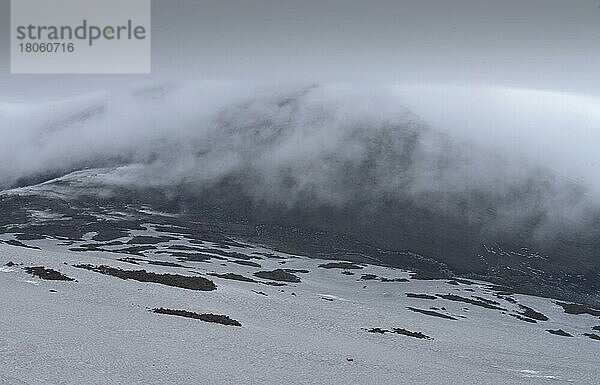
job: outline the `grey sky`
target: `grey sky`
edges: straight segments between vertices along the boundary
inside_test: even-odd
[[[21,164],[35,170],[94,155],[122,155],[120,145],[136,144],[137,136],[147,136],[146,127],[154,127],[160,135],[186,143],[187,136],[178,136],[181,130],[205,124],[210,115],[233,103],[243,94],[252,99],[250,88],[240,80],[269,85],[283,83],[355,83],[360,89],[352,108],[372,107],[365,115],[381,113],[385,104],[392,110],[406,106],[431,127],[500,152],[521,155],[579,183],[593,186],[595,195],[600,198],[600,183],[597,176],[600,163],[596,144],[600,141],[600,0],[526,0],[482,1],[466,0],[372,1],[326,0],[288,1],[282,0],[226,1],[159,0],[153,1],[153,74],[149,76],[107,76],[8,75],[9,1],[0,0],[1,67],[0,80],[0,129],[3,133],[0,154],[10,161],[25,156]],[[64,137],[51,132],[46,139],[45,127],[89,109],[88,99],[71,99],[57,104],[31,103],[108,89],[99,97],[106,109],[107,124],[90,129],[83,124]],[[190,86],[190,79],[200,80],[192,93],[176,89],[164,103],[140,110],[125,95],[136,84],[172,78],[177,85]],[[333,107],[347,96],[342,93],[325,93],[323,103]],[[122,141],[99,140],[110,133]],[[373,95],[389,95],[373,105]],[[371,83],[389,86],[387,90],[376,89]],[[199,115],[198,109],[211,111]]]
[[[597,75],[600,62],[600,0],[507,0],[503,1],[467,0],[371,1],[315,0],[301,1],[271,0],[233,1],[155,0],[153,4],[153,77],[175,73],[210,79],[238,79],[266,82],[310,82],[445,83],[469,85],[497,85],[579,92],[600,95],[600,79]],[[145,76],[8,76],[9,0],[0,0],[0,95],[14,99],[81,91],[109,85],[151,80]]]

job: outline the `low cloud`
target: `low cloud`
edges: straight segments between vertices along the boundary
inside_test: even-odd
[[[595,164],[590,145],[599,138],[595,124],[600,121],[595,99],[521,90],[440,87],[359,87],[340,85],[285,87],[260,87],[247,85],[201,82],[190,84],[161,84],[34,105],[0,105],[0,127],[3,137],[0,147],[0,186],[9,187],[87,167],[116,167],[104,179],[105,183],[138,188],[152,187],[175,193],[197,194],[233,179],[243,195],[261,203],[289,210],[304,206],[381,210],[380,202],[412,202],[443,217],[452,217],[478,225],[484,234],[528,232],[531,237],[545,238],[559,229],[587,224],[594,219],[598,186],[591,167],[581,167],[582,162]],[[562,132],[566,124],[571,133]]]

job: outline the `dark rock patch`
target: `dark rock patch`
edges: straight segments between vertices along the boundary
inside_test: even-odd
[[[378,276],[373,274],[363,274],[360,279],[363,280],[374,280],[378,279]]]
[[[35,267],[25,267],[24,270],[28,273],[34,276],[44,280],[65,281],[75,281],[74,279],[67,276],[55,270],[46,268],[41,266]]]
[[[295,273],[306,274],[310,273],[310,271],[305,269],[284,269],[286,272],[291,273]]]
[[[257,281],[252,279],[238,274],[232,273],[226,273],[222,274],[216,273],[207,273],[208,275],[224,279],[240,281],[244,282],[257,283],[259,282]]]
[[[387,283],[400,282],[408,282],[409,280],[405,278],[393,278],[393,279],[382,277],[372,274],[363,274],[360,279],[363,280],[367,281],[374,280],[378,280],[381,282]]]
[[[157,237],[147,236],[135,236],[127,242],[128,244],[139,245],[155,245],[161,243],[168,242],[173,240],[177,240],[177,238],[170,237],[166,236]]]
[[[514,291],[512,287],[503,285],[487,285],[487,289],[497,292],[497,294],[504,295],[513,295]]]
[[[126,257],[124,258],[118,258],[117,261],[123,262],[136,265],[139,265],[139,261],[141,261],[141,260],[137,258]]]
[[[171,256],[176,257],[178,261],[185,262],[207,262],[214,258],[224,260],[224,258],[216,257],[213,256],[208,254],[199,254],[177,253],[169,253]],[[161,252],[158,253],[162,254]]]
[[[232,247],[236,247],[245,248],[250,247],[250,245],[235,241],[225,237],[227,239],[224,241],[212,241],[220,247],[224,249],[228,249]]]
[[[407,307],[407,309],[417,313],[419,313],[440,318],[452,320],[457,320],[457,318],[441,313],[435,311],[429,310],[420,309],[411,307]]]
[[[120,246],[124,245],[124,243],[120,241],[110,241],[112,242],[98,243],[99,246],[109,247],[107,246]]]
[[[141,282],[150,282],[164,285],[192,290],[207,291],[216,290],[216,285],[211,281],[202,277],[196,277],[168,274],[158,274],[141,270],[125,270],[102,265],[100,266],[95,266],[87,264],[74,265],[74,267],[96,272],[101,274],[113,276],[125,280],[130,279]]]
[[[97,222],[82,231],[89,232],[96,232],[97,234],[92,237],[93,240],[103,242],[108,241],[112,241],[116,239],[123,238],[129,236],[129,228],[134,229],[140,230],[144,230],[142,226],[134,227],[129,226],[125,223],[122,224],[122,226],[116,227],[109,222]]]
[[[104,249],[94,245],[86,246],[88,245],[80,245],[82,246],[71,248],[69,248],[69,251],[76,252],[98,252],[109,251],[111,250]]]
[[[183,245],[172,245],[166,248],[170,250],[185,251],[200,252],[204,249],[198,247],[194,247]]]
[[[346,275],[354,275],[354,273],[350,271],[345,270],[341,272],[341,274]]]
[[[152,260],[148,260],[147,263],[151,265],[167,267],[172,267],[185,268],[185,266],[177,263],[165,261]]]
[[[140,262],[145,263],[152,265],[168,267],[178,267],[182,268],[186,266],[183,266],[183,265],[171,262],[154,260],[148,260],[137,258],[129,257],[125,257],[127,258],[122,258],[116,259],[119,261],[137,265],[140,265]]]
[[[565,313],[579,315],[583,314],[587,314],[600,317],[600,310],[592,308],[588,306],[580,304],[572,303],[561,302],[557,301],[556,304],[562,306]]]
[[[388,278],[382,277],[381,276],[380,281],[385,283],[402,282],[409,282],[409,279],[403,278],[394,278],[390,279]]]
[[[538,312],[531,308],[524,305],[518,304],[522,311],[519,314],[528,318],[529,318],[541,321],[547,321],[549,318],[543,314],[539,312]]]
[[[423,339],[431,340],[432,338],[426,335],[421,332],[414,332],[401,328],[395,328],[391,330],[394,333],[403,335],[416,338]]]
[[[13,246],[25,248],[29,249],[40,250],[40,248],[39,247],[27,245],[17,240],[10,240],[8,241],[0,241],[6,244]]]
[[[270,253],[258,252],[253,252],[252,254],[263,256],[267,258],[274,259],[287,259],[284,257],[278,256],[274,254]]]
[[[278,269],[271,271],[261,271],[254,273],[254,276],[265,279],[276,281],[296,283],[302,282],[301,281],[300,277],[297,276],[282,269]]]
[[[424,299],[433,300],[437,299],[437,297],[432,295],[415,293],[406,293],[406,296],[409,298],[415,298]]]
[[[436,280],[448,278],[448,275],[441,271],[428,271],[422,270],[424,271],[419,271],[411,273],[411,279],[418,280]]]
[[[244,260],[234,260],[230,262],[240,265],[247,266],[258,268],[262,268],[262,266],[256,262]]]
[[[185,227],[180,226],[171,224],[161,224],[159,225],[155,225],[154,227],[155,231],[163,233],[168,233],[182,235],[192,235],[193,232],[189,229]]]
[[[242,326],[240,322],[229,317],[224,315],[206,314],[201,314],[184,310],[177,310],[162,308],[156,308],[151,311],[157,314],[171,315],[176,316],[200,320],[205,322],[216,323],[229,326]]]
[[[318,267],[326,269],[343,269],[347,270],[354,269],[358,270],[359,269],[363,269],[363,266],[350,262],[330,262],[332,263],[327,263],[318,265]]]
[[[600,325],[599,326],[595,326],[591,328],[593,329],[591,330],[600,331]]]
[[[450,281],[446,281],[446,284],[454,285],[456,286],[460,285],[457,281],[453,280],[448,280]]]
[[[554,330],[550,329],[547,329],[546,331],[554,335],[562,336],[567,337],[572,337],[574,336],[567,332],[566,332],[561,329]]]
[[[138,246],[134,246],[126,248],[112,250],[112,252],[119,253],[131,254],[136,255],[142,255],[143,252],[151,250],[156,250],[156,246],[145,245],[142,245]]]
[[[14,263],[15,262],[10,261],[9,262],[5,264],[5,266],[9,267],[13,267],[18,265]]]
[[[41,240],[43,240],[47,238],[43,235],[34,233],[26,233],[28,234],[22,233],[18,233],[20,234],[16,234],[16,238],[21,241]]]
[[[403,335],[415,338],[431,340],[432,338],[420,332],[414,332],[401,328],[394,328],[390,330],[386,329],[378,328],[370,328],[372,329],[367,329],[367,332],[379,334],[391,333]]]
[[[586,336],[591,339],[598,340],[600,341],[600,335],[599,335],[592,333],[585,333],[582,335]]]
[[[517,304],[518,302],[517,300],[512,297],[508,296],[496,295],[496,297],[503,300],[513,304]]]
[[[230,252],[212,248],[204,248],[203,247],[202,252],[206,253],[210,253],[218,255],[222,257],[226,257],[236,259],[243,260],[262,259],[264,258],[254,255],[255,256],[251,255],[250,256],[242,253],[236,252]]]
[[[453,301],[458,302],[468,303],[474,305],[490,309],[504,311],[508,310],[498,306],[497,306],[488,302],[475,299],[467,298],[451,294],[443,295],[438,294],[437,296],[441,298]]]

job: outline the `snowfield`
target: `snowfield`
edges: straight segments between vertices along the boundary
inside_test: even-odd
[[[552,299],[508,293],[485,282],[460,280],[420,280],[411,278],[410,272],[393,268],[355,263],[339,268],[323,268],[327,261],[286,254],[246,243],[191,242],[177,233],[158,232],[150,222],[144,230],[132,230],[129,236],[109,241],[95,241],[93,232],[82,241],[48,240],[16,241],[11,233],[0,235],[0,378],[0,384],[363,384],[535,384],[564,383],[595,384],[600,376],[598,361],[600,342],[589,336],[599,335],[600,316],[591,314],[569,314]],[[216,284],[216,290],[194,290],[151,281],[161,274],[206,278]],[[160,308],[226,316],[240,323],[241,327],[151,311]],[[145,278],[127,279],[93,270],[101,265],[128,272],[145,270]],[[430,339],[401,334],[394,329],[423,334]],[[254,274],[260,271],[272,272],[272,279],[260,278]],[[562,330],[573,337],[552,334],[546,330]],[[143,249],[123,249],[123,245],[134,247],[142,245]],[[290,276],[299,278],[301,282],[286,281]],[[44,267],[32,275],[31,267]],[[70,280],[49,280],[42,277],[64,278]]]

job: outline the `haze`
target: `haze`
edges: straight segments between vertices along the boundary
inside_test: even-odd
[[[49,109],[42,105],[55,101],[81,99],[81,95],[107,95],[126,94],[142,85],[187,83],[192,79],[248,90],[260,85],[298,85],[343,83],[370,89],[392,89],[398,108],[407,107],[426,124],[465,139],[531,159],[577,182],[598,188],[595,144],[598,140],[600,80],[596,74],[600,57],[600,2],[586,0],[567,2],[559,0],[541,0],[490,2],[463,0],[451,1],[397,1],[351,2],[335,0],[295,2],[287,1],[198,1],[182,0],[153,2],[153,76],[32,76],[8,74],[9,0],[0,0],[0,33],[7,38],[0,39],[0,120],[5,146],[26,153],[25,147],[14,147],[24,125],[32,129],[29,119],[52,121],[74,109],[67,101]],[[166,106],[159,111],[177,126],[186,106],[192,110],[207,100],[192,101],[177,99],[177,108]],[[119,106],[120,114],[135,116],[136,107]],[[16,123],[19,110],[27,118]]]

